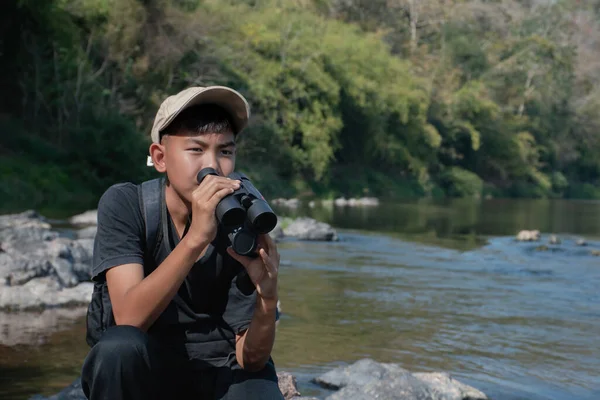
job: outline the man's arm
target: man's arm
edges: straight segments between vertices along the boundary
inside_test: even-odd
[[[163,263],[144,279],[143,265],[137,264],[126,264],[109,269],[106,274],[108,288],[115,319],[116,325],[131,325],[146,331],[166,308],[177,292],[191,268],[209,242],[196,244],[184,237],[179,244],[163,262]]]
[[[271,299],[264,299],[258,294],[254,314],[248,329],[242,333],[236,336],[236,357],[239,365],[244,369],[251,371],[258,371],[263,368],[269,359],[273,348],[275,339],[276,313],[277,298]]]
[[[227,252],[235,259],[243,265],[256,288],[257,294],[254,312],[248,329],[243,333],[236,335],[236,358],[239,365],[244,369],[255,371],[262,370],[269,359],[274,344],[275,336],[276,309],[278,297],[278,272],[280,257],[275,244],[269,235],[259,235],[259,258],[250,258],[238,255],[230,247]]]

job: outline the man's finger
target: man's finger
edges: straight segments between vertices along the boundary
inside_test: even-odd
[[[264,240],[266,244],[268,249],[268,253],[271,258],[271,259],[276,260],[279,262],[280,258],[280,256],[278,252],[277,246],[273,239],[271,238],[269,234],[265,234],[264,236]]]
[[[275,277],[277,274],[277,268],[270,256],[267,253],[263,247],[259,251],[259,255],[260,255],[267,270],[267,271],[271,277]]]

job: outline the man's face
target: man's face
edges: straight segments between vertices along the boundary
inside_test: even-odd
[[[165,136],[161,142],[164,149],[164,167],[170,183],[178,194],[186,200],[191,202],[192,192],[198,187],[197,175],[200,170],[209,167],[214,168],[220,176],[226,176],[234,171],[236,154],[235,137],[233,133],[221,133],[187,134],[182,134]]]

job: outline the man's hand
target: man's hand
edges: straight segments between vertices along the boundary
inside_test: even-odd
[[[262,370],[269,359],[275,341],[275,324],[276,306],[278,294],[277,285],[280,257],[275,244],[269,235],[259,235],[258,242],[258,249],[259,257],[255,258],[240,256],[230,247],[227,249],[229,254],[244,266],[258,293],[255,311],[249,327],[244,333],[236,336],[236,358],[239,365],[245,370],[256,371]]]
[[[258,236],[258,249],[259,257],[253,258],[238,255],[230,246],[227,250],[231,256],[245,267],[251,280],[255,286],[258,294],[265,300],[277,300],[278,293],[277,289],[278,273],[280,257],[275,244],[268,234]]]
[[[241,182],[224,177],[212,175],[208,175],[202,181],[192,194],[192,220],[187,239],[194,245],[212,242],[216,236],[218,222],[216,218],[215,211],[218,204],[224,197],[232,193],[239,188]]]

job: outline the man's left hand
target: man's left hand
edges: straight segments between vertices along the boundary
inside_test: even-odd
[[[280,261],[280,257],[275,244],[268,234],[258,236],[258,250],[259,257],[253,258],[238,255],[230,246],[227,250],[231,257],[238,261],[245,267],[252,282],[255,286],[258,294],[265,299],[272,299],[276,300],[278,295],[277,286],[278,272]]]

